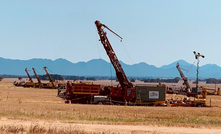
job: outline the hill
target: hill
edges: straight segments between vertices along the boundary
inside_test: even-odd
[[[24,69],[27,67],[29,71],[30,75],[34,75],[32,71],[31,71],[33,66],[39,75],[45,74],[43,67],[46,66],[53,71],[48,73],[55,74],[65,75],[86,76],[115,76],[115,71],[111,63],[106,61],[102,59],[93,59],[87,62],[83,62],[73,63],[65,59],[60,58],[55,60],[45,59],[40,59],[20,60],[16,60],[0,58],[0,74],[15,75],[26,75]],[[169,77],[180,77],[179,73],[176,68],[177,61],[179,63],[181,68],[186,69],[182,72],[189,78],[196,78],[196,66],[187,62],[183,60],[179,60],[170,64],[159,67],[142,62],[137,64],[131,65],[126,64],[121,61],[120,62],[127,76],[146,77],[162,77],[160,78]],[[214,64],[206,64],[208,65],[201,66],[199,70],[199,77],[204,78],[220,78],[221,74],[221,67]]]

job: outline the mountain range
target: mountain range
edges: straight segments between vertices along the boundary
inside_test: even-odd
[[[26,75],[25,68],[27,67],[30,75],[34,75],[32,71],[32,66],[36,69],[38,74],[45,74],[43,68],[44,66],[48,67],[49,73],[54,74],[66,75],[83,76],[115,76],[115,71],[111,63],[106,61],[102,59],[93,59],[87,62],[83,62],[73,63],[65,59],[58,59],[54,60],[46,59],[37,59],[23,60],[19,60],[0,58],[0,73],[1,75],[5,74],[10,75]],[[179,60],[170,64],[159,67],[142,62],[137,64],[130,65],[126,64],[121,61],[120,62],[127,76],[141,77],[164,78],[168,78],[181,77],[176,67],[177,63],[179,62],[181,68],[186,69],[182,72],[189,78],[196,78],[196,65],[190,64],[183,60]],[[215,64],[207,64],[200,67],[199,70],[199,78],[220,78],[221,74],[221,68]]]

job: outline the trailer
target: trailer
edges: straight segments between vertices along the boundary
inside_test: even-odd
[[[154,106],[165,106],[166,94],[166,88],[164,87],[156,87],[144,85],[136,85],[135,90],[136,101],[136,105]]]
[[[101,95],[102,90],[100,85],[96,84],[79,83],[69,82],[67,82],[67,84],[64,99],[66,99],[67,104],[68,103],[72,102],[70,103],[79,103],[86,104],[93,103],[92,100],[94,100],[94,96],[98,96]]]

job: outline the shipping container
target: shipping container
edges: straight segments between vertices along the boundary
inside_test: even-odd
[[[165,102],[166,98],[166,88],[164,87],[157,87],[142,85],[137,85],[135,89],[136,103],[138,105],[157,105],[155,104],[159,103],[161,104]]]

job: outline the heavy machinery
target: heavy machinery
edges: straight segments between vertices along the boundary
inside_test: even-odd
[[[40,79],[35,70],[35,68],[32,68],[33,71],[35,75],[38,82],[39,83],[35,83],[35,87],[41,88],[41,86],[42,84]]]
[[[186,78],[181,70],[180,65],[179,67],[179,63],[178,62],[176,67],[180,74],[180,75],[184,82],[183,81],[183,85],[185,85],[185,87],[184,91],[187,92],[191,92],[191,88],[188,82],[188,79]]]
[[[219,89],[218,87],[217,95],[220,95],[221,93],[220,87]]]
[[[54,82],[52,78],[50,76],[47,70],[45,69],[48,67],[44,67],[44,69],[50,81],[49,83],[42,83],[41,80],[37,74],[34,68],[32,68],[33,71],[37,79],[38,83],[35,83],[35,87],[42,88],[49,88],[56,89],[57,88],[54,84]]]
[[[192,103],[193,106],[201,107],[206,106],[206,99],[207,93],[207,89],[202,87],[202,91],[200,95],[197,95],[197,96]]]
[[[65,92],[61,92],[62,90],[59,86],[58,91],[58,97],[65,99],[67,103],[80,103],[101,104],[115,104],[120,105],[124,104],[131,105],[150,105],[148,104],[157,105],[162,105],[165,101],[166,90],[165,87],[152,87],[145,85],[140,85],[135,87],[128,79],[116,55],[106,35],[106,32],[102,28],[106,28],[116,35],[122,39],[122,38],[106,26],[98,21],[94,21],[97,28],[98,33],[100,37],[100,40],[113,66],[116,72],[116,75],[119,82],[118,86],[103,86],[92,83],[79,82],[75,81],[68,81],[65,87],[66,88]]]
[[[29,79],[29,81],[28,82],[24,82],[26,83],[22,86],[27,87],[34,87],[35,85],[31,77],[28,72],[27,68],[25,68],[25,72],[26,72]]]
[[[22,80],[22,77],[18,77],[18,81],[15,81],[12,83],[16,86],[23,86],[25,83],[26,82]]]
[[[93,101],[97,99],[94,98],[97,98],[98,100],[99,95],[101,99],[105,97],[107,98],[107,96],[105,96],[101,95],[102,90],[100,85],[95,84],[91,83],[87,83],[81,82],[79,83],[74,81],[74,82],[69,81],[67,82],[66,91],[60,94],[61,89],[58,88],[58,96],[60,96],[67,100],[66,103],[70,103],[68,102],[75,103],[82,103],[86,104],[91,103],[91,104],[96,102]],[[102,100],[104,101],[100,101],[100,103],[105,103],[103,102],[107,100]],[[95,97],[96,96],[98,97]]]
[[[46,87],[46,88],[50,88],[55,89],[57,88],[54,83],[54,81],[49,74],[47,70],[47,67],[45,65],[44,69],[49,79],[50,83],[49,82],[47,86]]]
[[[102,29],[104,28],[108,29],[110,31],[120,38],[122,39],[122,37],[121,37],[110,29],[105,25],[101,23],[97,20],[96,22],[95,20],[95,24],[97,28],[98,33],[100,37],[100,40],[111,62],[116,72],[116,76],[119,82],[120,86],[121,87],[110,87],[110,95],[111,99],[117,101],[122,102],[126,101],[126,102],[130,101],[134,101],[135,97],[135,89],[133,85],[128,79],[126,76],[126,75],[111,45],[106,35],[107,33]]]

